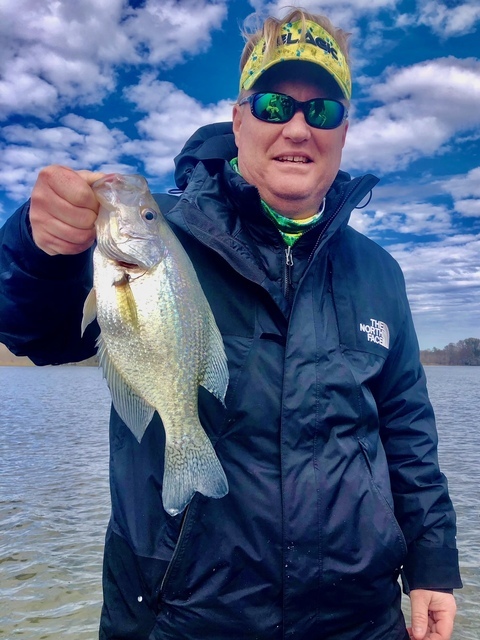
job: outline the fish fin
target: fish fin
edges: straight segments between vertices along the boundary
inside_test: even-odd
[[[82,337],[88,325],[95,319],[97,314],[97,310],[96,293],[94,288],[92,288],[89,293],[84,303],[83,310],[83,314],[81,328],[81,335]]]
[[[190,431],[189,436],[185,435],[179,440],[173,441],[167,437],[166,442],[164,476],[163,480],[162,499],[165,511],[170,515],[174,516],[182,512],[193,497],[196,491],[213,498],[220,498],[228,493],[228,482],[224,471],[213,447],[208,437],[198,422]],[[185,434],[189,431],[186,427]]]
[[[117,298],[117,304],[120,315],[124,323],[135,328],[138,326],[138,319],[137,308],[135,299],[127,277],[126,277],[115,283]]]
[[[138,441],[140,442],[145,432],[153,417],[155,409],[136,393],[119,372],[113,363],[109,355],[104,341],[101,334],[97,341],[99,362],[111,393],[112,402],[119,416],[131,431]]]
[[[216,397],[223,404],[225,404],[225,397],[229,380],[229,375],[226,356],[222,337],[216,323],[212,312],[209,313],[208,338],[209,342],[208,347],[207,365],[203,376],[199,383]]]

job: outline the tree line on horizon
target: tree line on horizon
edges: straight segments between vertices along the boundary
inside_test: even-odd
[[[420,357],[422,364],[429,365],[444,365],[467,366],[480,366],[480,339],[476,338],[468,338],[455,343],[450,343],[442,349],[434,348],[420,351]]]

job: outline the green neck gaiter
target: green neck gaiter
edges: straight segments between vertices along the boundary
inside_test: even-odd
[[[325,200],[323,201],[321,210],[317,213],[307,219],[297,220],[281,215],[273,209],[263,200],[261,200],[262,207],[269,218],[272,220],[282,236],[285,243],[289,246],[293,246],[298,239],[307,231],[316,225],[323,215]],[[231,167],[240,174],[238,167],[238,158],[233,158],[230,162]]]

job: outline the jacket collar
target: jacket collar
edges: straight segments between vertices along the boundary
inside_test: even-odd
[[[275,301],[284,315],[288,318],[290,307],[277,284],[266,275],[262,255],[263,246],[268,245],[283,250],[283,242],[273,223],[263,211],[258,190],[234,171],[226,161],[215,160],[199,162],[192,172],[188,186],[177,204],[167,215],[169,221],[226,259],[229,264],[242,275],[265,289]],[[328,193],[325,219],[319,227],[305,235],[298,243],[297,252],[301,248],[305,255],[304,259],[312,259],[339,229],[347,224],[351,211],[368,193],[379,180],[373,176],[366,176],[353,180],[346,174],[341,172]]]
[[[248,236],[258,242],[281,246],[280,236],[274,224],[263,211],[258,190],[232,169],[227,161],[218,159],[198,161],[190,174],[188,186],[180,199],[180,203],[194,205],[190,207],[174,208],[169,217],[177,225],[195,235],[193,228],[201,225],[213,237],[229,236],[241,240],[248,241]],[[376,177],[370,174],[352,180],[347,173],[340,170],[326,197],[325,213],[318,227],[318,233],[324,234],[328,230],[327,237],[331,237],[337,230],[347,224],[352,211],[365,197],[378,181]],[[319,234],[312,233],[305,235],[311,237]]]

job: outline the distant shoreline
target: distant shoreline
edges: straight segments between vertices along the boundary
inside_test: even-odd
[[[6,346],[0,343],[0,366],[32,367],[36,365],[27,357],[23,356],[19,357],[10,352]],[[98,360],[96,356],[78,363],[69,363],[73,366],[98,366]]]
[[[35,366],[29,358],[16,356],[9,351],[6,346],[0,343],[0,366]],[[421,361],[424,366],[480,366],[480,362],[472,361],[468,363],[450,362],[432,362],[432,353],[430,350],[420,351]],[[95,356],[87,360],[77,363],[69,363],[73,366],[98,366],[98,358]],[[436,352],[440,353],[440,349]]]
[[[9,351],[6,346],[0,343],[0,366],[34,366],[30,359],[26,357],[20,357],[16,356]]]

